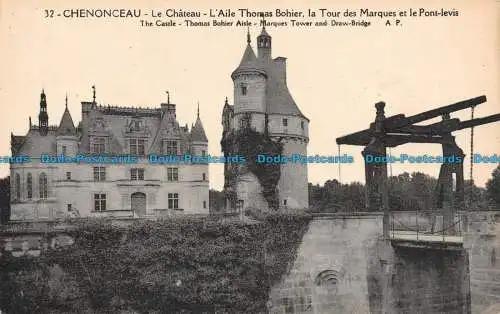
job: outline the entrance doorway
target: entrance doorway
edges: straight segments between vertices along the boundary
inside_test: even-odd
[[[141,192],[136,192],[132,194],[131,195],[131,210],[135,213],[140,217],[144,217],[146,214],[146,194]]]

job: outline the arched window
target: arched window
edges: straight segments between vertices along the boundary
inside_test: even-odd
[[[47,178],[46,174],[45,173],[41,173],[39,177],[39,191],[40,199],[46,199],[48,195]]]
[[[33,192],[32,185],[33,187],[32,181],[32,177],[31,173],[28,173],[27,176],[27,197],[28,199],[32,199]]]
[[[15,195],[17,200],[19,200],[21,197],[21,183],[20,176],[21,175],[17,174],[15,176]]]

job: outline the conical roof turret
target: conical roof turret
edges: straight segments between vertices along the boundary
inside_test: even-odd
[[[61,119],[61,120],[57,133],[59,135],[75,135],[76,133],[76,129],[67,105],[67,96],[66,98],[66,105],[65,110]]]
[[[197,119],[194,125],[191,130],[191,141],[204,142],[208,142],[208,139],[204,130],[199,114],[199,106],[198,104]]]
[[[247,37],[247,45],[240,63],[238,67],[233,71],[232,75],[233,79],[235,75],[242,72],[252,71],[256,71],[260,73],[266,75],[265,71],[262,67],[256,55],[251,46],[250,42],[250,35],[248,32]]]

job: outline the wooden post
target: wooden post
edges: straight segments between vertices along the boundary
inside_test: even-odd
[[[387,155],[386,146],[384,141],[385,133],[383,125],[385,118],[384,108],[386,103],[380,102],[374,105],[377,110],[374,128],[373,136],[370,142],[365,148],[362,153],[365,163],[366,193],[366,206],[369,211],[383,211],[383,233],[385,238],[389,237],[389,218],[387,164],[386,159]]]

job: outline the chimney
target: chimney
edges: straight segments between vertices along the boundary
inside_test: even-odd
[[[274,59],[275,69],[276,73],[276,77],[280,83],[284,84],[286,87],[286,58],[284,57],[278,57]]]
[[[162,111],[165,113],[170,114],[174,116],[175,116],[176,112],[176,108],[175,104],[166,103],[162,103],[161,106]]]

